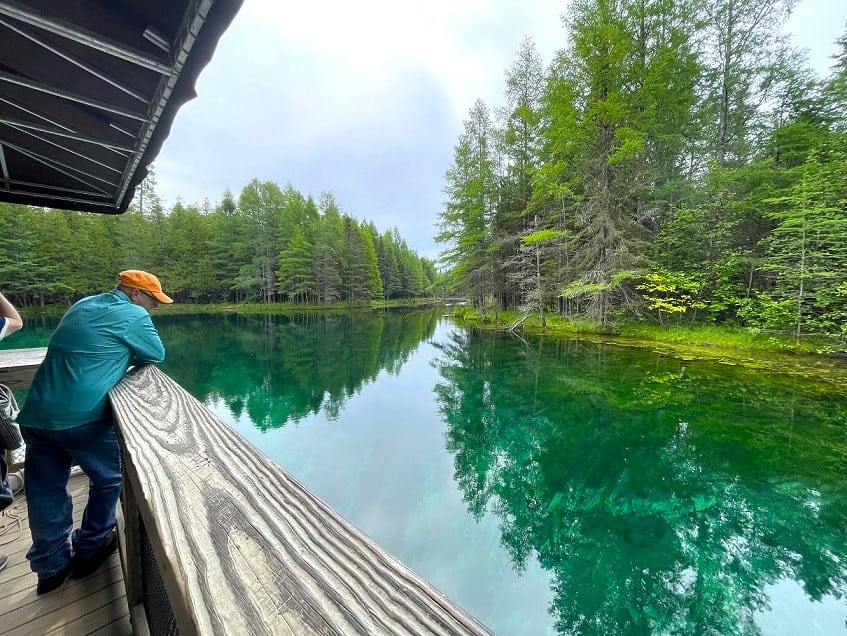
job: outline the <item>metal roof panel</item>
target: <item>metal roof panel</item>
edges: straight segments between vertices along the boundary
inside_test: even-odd
[[[181,106],[194,96],[196,79],[211,58],[219,39],[241,6],[243,0],[111,0],[107,2],[0,1],[0,201],[55,208],[108,213],[123,213],[160,149]]]

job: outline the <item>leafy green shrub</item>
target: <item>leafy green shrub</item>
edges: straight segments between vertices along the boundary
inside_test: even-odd
[[[738,318],[744,326],[757,329],[784,331],[790,331],[794,326],[796,319],[796,302],[792,300],[775,300],[763,293],[757,293],[742,301],[737,313]]]

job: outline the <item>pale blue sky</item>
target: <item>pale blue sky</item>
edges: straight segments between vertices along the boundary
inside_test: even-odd
[[[434,259],[440,248],[433,241],[437,216],[443,206],[444,175],[452,160],[453,149],[473,102],[480,97],[492,108],[503,104],[504,76],[525,36],[532,36],[546,65],[565,40],[560,18],[567,0],[385,0],[282,2],[274,0],[246,0],[241,11],[223,37],[211,62],[197,82],[198,97],[183,107],[155,165],[160,193],[169,205],[179,197],[186,203],[217,202],[227,186],[236,196],[252,177],[292,186],[306,195],[331,190],[343,211],[360,220],[373,220],[380,232],[395,225],[412,249]],[[846,0],[801,0],[787,28],[799,46],[810,48],[810,63],[821,73],[826,73],[835,42],[847,23]]]

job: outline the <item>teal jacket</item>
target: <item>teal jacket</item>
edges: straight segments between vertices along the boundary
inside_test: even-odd
[[[105,414],[109,391],[121,378],[131,365],[163,362],[165,355],[164,347],[148,313],[143,307],[131,303],[127,295],[116,289],[105,293],[84,298],[73,305],[64,315],[50,340],[46,356],[34,378],[17,421],[22,426],[53,430],[70,428],[102,419]]]

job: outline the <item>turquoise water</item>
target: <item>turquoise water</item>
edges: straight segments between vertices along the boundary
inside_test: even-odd
[[[435,311],[266,316],[155,316],[169,355],[162,368],[226,421],[361,529],[499,634],[847,634],[847,397],[843,388],[811,380],[700,361],[684,361],[650,352],[566,340],[517,338],[462,330]],[[25,331],[4,342],[4,348],[45,345],[53,322],[32,320]]]

